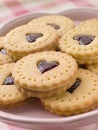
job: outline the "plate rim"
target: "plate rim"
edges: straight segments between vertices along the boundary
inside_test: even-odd
[[[78,120],[78,121],[84,119],[92,117],[93,119],[93,116],[98,116],[98,109],[96,110],[95,110],[85,113],[77,115],[67,117],[53,118],[42,118],[44,119],[40,118],[31,118],[22,116],[18,116],[13,114],[8,114],[10,113],[0,111],[0,118],[3,120],[12,121],[26,123],[43,123],[41,124],[46,123],[50,124],[59,123],[69,123],[74,122]],[[13,23],[15,21],[19,20],[20,18],[24,18],[28,16],[29,18],[31,15],[35,15],[36,14],[37,16],[42,15],[46,15],[51,14],[53,13],[45,13],[41,12],[41,13],[28,13],[14,18],[5,23],[0,29],[1,30],[5,28],[6,28],[6,25],[7,27],[9,23]],[[67,14],[72,12],[75,11],[91,11],[89,12],[95,11],[93,12],[98,11],[98,8],[84,7],[81,8],[74,8],[63,11],[58,13],[54,13],[54,14],[58,14],[62,15],[66,13],[67,13]]]

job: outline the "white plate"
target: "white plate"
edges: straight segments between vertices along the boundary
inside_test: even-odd
[[[33,102],[30,105],[16,108],[4,109],[0,109],[0,121],[2,121],[9,124],[20,127],[29,128],[35,128],[44,130],[48,129],[47,130],[53,129],[57,130],[57,128],[61,130],[62,127],[62,129],[65,128],[73,128],[83,126],[91,124],[96,123],[98,122],[98,109],[82,114],[77,115],[68,117],[61,117],[54,114],[52,114],[45,110],[41,105],[38,99],[37,100]],[[98,18],[98,9],[84,8],[76,8],[78,9],[73,9],[69,10],[59,13],[59,14],[67,16],[74,20],[76,22],[78,22],[87,19],[94,18]],[[32,19],[36,17],[42,16],[48,14],[42,14],[38,13],[40,14],[28,14],[14,19],[5,24],[0,30],[0,36],[2,36],[9,32],[12,28],[16,28],[15,27],[26,23]]]

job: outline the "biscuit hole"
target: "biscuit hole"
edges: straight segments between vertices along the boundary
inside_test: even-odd
[[[87,75],[90,73],[86,72]]]
[[[19,93],[16,93],[16,97],[18,94]]]
[[[62,99],[61,102],[64,102],[64,99]]]
[[[3,69],[3,67],[0,67],[0,69]]]
[[[71,64],[70,60],[69,62],[68,60],[68,64]]]
[[[71,68],[73,66],[68,66],[68,68]]]
[[[74,46],[72,49],[75,50]]]
[[[96,80],[93,81],[96,82]]]
[[[62,58],[65,58],[65,56],[62,56]]]
[[[35,82],[38,80],[34,79],[32,80]]]
[[[26,47],[29,48],[30,48],[30,46]]]
[[[29,82],[30,81],[33,79],[29,78]]]
[[[87,51],[86,47],[84,50],[85,51]]]
[[[7,59],[9,58],[5,59],[7,61],[10,59]]]
[[[68,70],[64,70],[67,72],[68,72]]]
[[[93,50],[93,48],[88,48],[91,50]]]
[[[68,48],[70,48],[69,44],[67,47]]]
[[[22,79],[25,79],[25,77],[22,77]]]
[[[18,64],[21,66],[24,64],[22,63]]]
[[[14,46],[14,44],[8,43],[12,46]]]
[[[92,78],[95,76],[91,75],[91,79]]]
[[[53,56],[56,54],[52,53],[52,57]]]
[[[42,82],[45,80],[41,79]]]
[[[96,86],[96,84],[93,85]]]
[[[84,95],[82,98],[86,98]]]
[[[18,48],[18,46],[15,46],[15,48]]]
[[[73,100],[70,99],[67,101],[71,102]]]
[[[81,51],[80,47],[78,50]]]
[[[88,95],[91,95],[90,91],[89,93],[88,91]]]
[[[54,79],[56,79],[56,76],[53,76]]]
[[[20,71],[17,71],[17,73],[20,73]]]
[[[59,98],[55,98],[56,102],[58,99]]]
[[[94,88],[91,90],[95,91],[97,89]]]
[[[94,66],[95,70],[97,67],[98,66]]]
[[[5,95],[4,93],[3,97],[7,96]]]
[[[9,97],[12,97],[12,94],[10,94]]]
[[[50,78],[47,79],[50,80]]]
[[[60,73],[60,75],[63,75],[63,73]]]
[[[63,59],[66,61],[69,59],[65,58]]]
[[[22,68],[19,67],[16,69],[20,70]]]
[[[34,44],[33,46],[35,47],[38,46]]]
[[[21,62],[22,63],[24,63],[23,59]]]
[[[20,78],[22,75],[23,74],[19,74]]]
[[[76,100],[79,100],[79,98],[76,98]]]
[[[5,67],[9,68],[11,66],[8,65]]]

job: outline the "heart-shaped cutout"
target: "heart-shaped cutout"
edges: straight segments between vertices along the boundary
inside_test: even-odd
[[[6,55],[6,50],[4,48],[0,50],[1,53],[5,55]]]
[[[72,39],[79,41],[79,44],[82,45],[87,45],[91,43],[94,39],[95,37],[94,36],[86,35],[79,35],[81,36],[76,36]]]
[[[7,77],[4,82],[3,85],[14,85],[14,80],[12,76],[11,75]]]
[[[41,73],[43,73],[52,69],[58,66],[58,63],[56,62],[50,62],[42,61],[38,63],[38,69],[39,69]]]
[[[34,42],[39,38],[43,36],[43,34],[39,33],[35,33],[37,34],[28,34],[26,37],[27,41],[30,42]]]

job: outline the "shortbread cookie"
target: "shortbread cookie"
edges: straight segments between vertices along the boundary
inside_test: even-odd
[[[13,62],[12,58],[9,57],[5,49],[4,48],[4,37],[0,37],[0,65],[7,63]]]
[[[47,15],[49,16],[45,16],[34,19],[33,20],[29,22],[29,25],[33,26],[34,23],[38,24],[42,23],[46,23],[45,24],[53,27],[57,32],[60,38],[64,33],[65,33],[71,29],[74,28],[74,22],[69,18],[65,16],[57,15]]]
[[[65,52],[71,55],[76,59],[79,64],[87,64],[98,63],[98,29],[96,28],[84,27],[86,28],[76,28],[78,27],[75,28],[71,30],[60,39],[59,43],[59,47],[62,52]]]
[[[62,87],[51,90],[43,91],[33,91],[29,89],[27,89],[17,86],[17,87],[21,93],[25,94],[23,95],[28,95],[30,97],[35,97],[39,98],[46,97],[50,97],[54,95],[59,95],[66,90],[67,87],[71,85],[70,84],[72,84],[75,80],[73,77],[70,81],[66,82],[66,85],[62,86]],[[71,83],[69,83],[69,82],[70,82]]]
[[[57,93],[58,94],[67,89],[71,85],[72,85],[76,78],[77,70],[77,64],[75,60],[70,56],[61,52],[51,51],[43,51],[45,52],[40,52],[26,56],[21,59],[16,63],[12,74],[14,78],[15,82],[15,83],[22,91],[23,93],[23,87],[25,92],[29,95],[31,95],[35,97],[45,97],[53,95]],[[27,91],[28,90],[30,91]]]
[[[95,28],[98,27],[98,18],[92,18],[94,19],[90,19],[84,20],[84,21],[79,23],[77,27],[83,27],[81,28],[85,27],[83,28],[88,27],[92,27],[90,28],[95,27]]]
[[[14,106],[19,103],[21,104],[22,103],[27,99],[28,99],[28,96],[25,95],[25,96],[22,94],[21,93],[16,87],[14,84],[14,79],[12,77],[12,72],[13,66],[16,64],[14,63],[10,63],[2,65],[0,67],[0,76],[1,74],[0,83],[0,107],[4,107],[8,106],[6,107],[10,106],[9,107],[13,105]]]
[[[87,69],[91,70],[91,71],[96,73],[97,75],[98,73],[98,64],[90,64],[92,65],[87,65]]]
[[[28,98],[22,101],[16,103],[10,104],[5,104],[7,105],[3,104],[0,104],[0,108],[7,108],[8,109],[13,108],[17,108],[22,106],[26,106],[32,104],[33,101],[34,103],[35,99],[36,98],[31,98],[33,97],[29,98]]]
[[[55,50],[57,48],[58,42],[58,36],[56,30],[49,26],[44,25],[46,24],[42,24],[38,25],[36,24],[33,26],[27,25],[23,25],[16,28],[12,30],[6,35],[4,43],[4,46],[8,53],[10,57],[12,57],[15,61],[31,53],[37,52],[45,50]]]
[[[55,113],[59,115],[66,116],[78,114],[86,112],[92,110],[97,107],[98,103],[98,76],[94,73],[88,70],[83,69],[79,69],[78,72],[76,80],[74,84],[62,94],[58,96],[54,96],[47,98],[42,98],[41,101],[44,107],[51,112]]]

